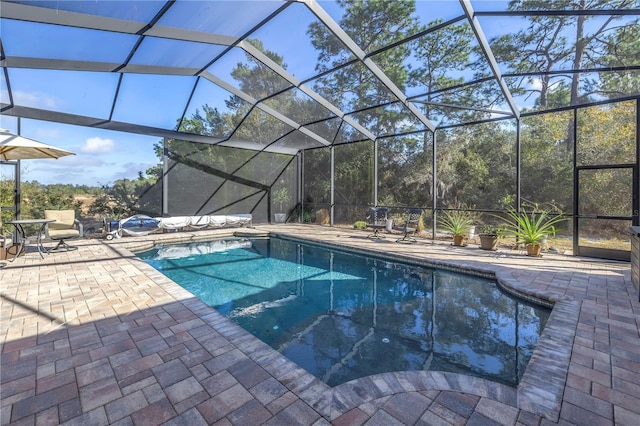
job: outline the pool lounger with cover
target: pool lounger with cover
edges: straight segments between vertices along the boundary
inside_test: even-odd
[[[153,218],[145,215],[135,215],[125,219],[119,220],[104,220],[104,227],[106,235],[106,239],[120,238],[124,235],[139,236],[143,236],[159,230],[179,230],[192,229],[215,228],[230,226],[250,226],[252,221],[252,214],[233,214],[231,215],[212,215],[190,216],[160,217]]]

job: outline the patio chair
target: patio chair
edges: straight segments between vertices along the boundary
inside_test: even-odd
[[[407,215],[404,225],[392,228],[395,230],[401,231],[405,234],[401,238],[397,239],[396,242],[409,243],[416,243],[417,241],[414,236],[417,231],[419,222],[423,212],[421,209],[410,209]]]
[[[65,240],[78,238],[83,235],[83,226],[75,217],[75,210],[45,210],[45,219],[55,219],[55,222],[48,223],[45,232],[46,237],[59,242],[54,248],[49,250],[49,252],[56,251],[70,251],[78,249],[76,247],[68,245]]]
[[[386,228],[388,209],[383,207],[369,207],[369,213],[366,219],[366,227],[373,229],[374,232],[368,236],[368,238],[375,239],[380,239],[386,237],[378,231],[383,230]]]

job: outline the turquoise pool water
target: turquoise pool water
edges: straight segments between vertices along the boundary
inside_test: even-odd
[[[455,372],[476,376],[513,386],[519,382],[550,313],[549,309],[531,304],[507,295],[492,280],[464,274],[394,262],[277,238],[265,239],[236,239],[158,247],[137,255],[155,268],[329,385],[334,386],[356,378],[389,371],[432,370]]]

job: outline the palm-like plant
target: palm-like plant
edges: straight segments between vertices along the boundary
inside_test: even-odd
[[[439,221],[442,228],[452,233],[454,238],[454,245],[462,245],[462,237],[468,234],[469,230],[475,223],[476,217],[475,213],[463,210],[456,210],[452,211],[444,210],[443,212],[444,216]]]
[[[528,213],[524,211],[518,212],[514,209],[507,210],[507,217],[504,223],[504,233],[515,237],[526,245],[538,245],[549,236],[555,236],[556,230],[555,225],[563,221],[568,220],[562,214],[554,216],[547,210],[537,212],[533,211]]]

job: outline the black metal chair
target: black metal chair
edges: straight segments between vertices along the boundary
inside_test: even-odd
[[[367,228],[373,229],[374,232],[368,236],[368,238],[375,239],[385,238],[384,234],[380,234],[380,230],[384,230],[386,228],[388,209],[383,207],[369,207],[369,213],[366,219],[366,224]]]
[[[417,241],[414,236],[418,229],[418,225],[423,212],[421,209],[410,209],[407,216],[406,220],[402,226],[395,227],[392,229],[404,232],[404,236],[395,241],[397,242],[410,243],[416,243]]]

